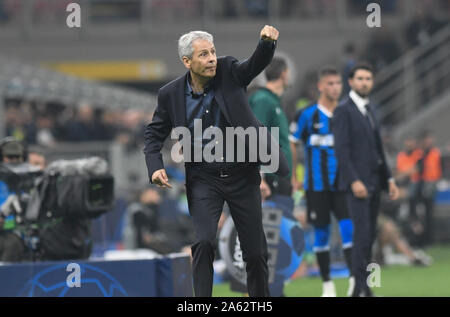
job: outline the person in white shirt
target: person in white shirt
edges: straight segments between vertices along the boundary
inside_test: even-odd
[[[348,96],[335,110],[331,125],[335,140],[335,148],[338,164],[338,171],[337,188],[347,192],[347,203],[353,223],[352,272],[355,277],[355,286],[352,296],[369,296],[373,295],[367,283],[367,278],[370,272],[366,270],[371,261],[371,251],[376,235],[376,227],[381,191],[388,190],[390,198],[395,201],[398,197],[398,190],[387,163],[380,135],[379,125],[370,106],[369,96],[374,84],[372,67],[366,64],[357,64],[349,74],[349,83],[351,90]]]

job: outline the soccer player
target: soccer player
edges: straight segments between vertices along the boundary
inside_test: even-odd
[[[333,213],[339,224],[345,259],[347,266],[351,271],[351,258],[353,226],[347,209],[345,193],[337,191],[336,187],[337,163],[334,147],[334,137],[331,131],[330,122],[342,91],[342,78],[337,70],[329,66],[319,71],[317,85],[320,95],[317,103],[304,109],[298,120],[296,132],[290,138],[293,155],[293,165],[296,166],[296,145],[301,139],[304,143],[305,157],[305,170],[303,186],[306,193],[308,222],[314,227],[315,237],[314,248],[323,284],[322,297],[337,297],[334,283],[330,277],[330,255],[329,248],[331,211]],[[354,285],[354,277],[350,274],[348,294],[352,294]]]

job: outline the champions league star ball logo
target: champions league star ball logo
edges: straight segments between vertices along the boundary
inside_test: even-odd
[[[34,277],[28,281],[18,295],[24,297],[76,297],[80,296],[99,297],[117,297],[128,296],[127,293],[118,281],[109,274],[94,266],[86,264],[80,263],[80,287],[71,287],[67,280],[68,274],[67,269],[67,262],[49,267],[38,273]]]
[[[282,210],[275,208],[263,208],[263,222],[268,248],[269,258],[268,256],[269,278],[270,284],[278,280],[286,281],[293,275],[301,263],[304,246],[304,233],[297,221],[283,214]],[[232,218],[230,216],[225,223],[221,231],[219,239],[219,251],[226,264],[228,271],[236,280],[245,285],[247,277],[246,273],[245,264],[242,257],[242,252],[237,234]]]

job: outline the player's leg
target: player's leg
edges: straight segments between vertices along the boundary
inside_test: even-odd
[[[335,297],[336,295],[335,286],[330,277],[330,249],[329,245],[330,231],[330,211],[331,203],[326,192],[320,192],[308,191],[306,195],[307,199],[307,208],[308,222],[313,225],[315,238],[313,249],[316,257],[323,285],[322,290],[322,297]]]
[[[332,195],[333,207],[333,211],[339,225],[341,239],[344,256],[347,266],[350,272],[349,277],[349,285],[347,293],[347,296],[349,296],[353,293],[355,281],[352,270],[352,258],[353,236],[353,224],[349,214],[347,206],[347,202],[345,193],[341,192],[333,192]]]

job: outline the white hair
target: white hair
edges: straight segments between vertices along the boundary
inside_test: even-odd
[[[181,60],[185,56],[191,59],[193,54],[194,49],[192,45],[195,40],[206,40],[214,44],[214,40],[212,35],[206,32],[202,31],[192,31],[190,32],[185,34],[180,37],[178,41],[178,51],[179,57]]]

